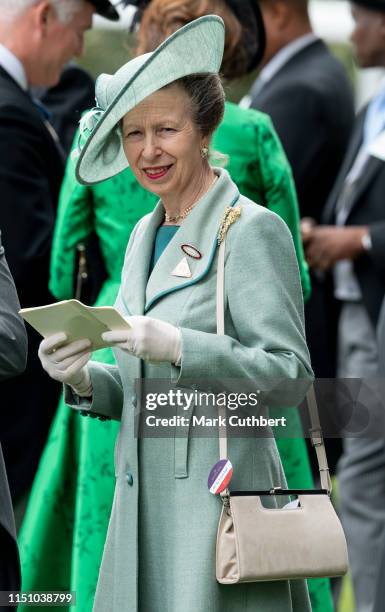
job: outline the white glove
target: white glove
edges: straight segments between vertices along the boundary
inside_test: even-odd
[[[159,320],[144,316],[132,316],[124,318],[131,325],[131,329],[127,330],[103,332],[102,337],[104,341],[114,346],[127,351],[137,357],[152,362],[167,362],[179,365],[181,360],[181,333],[179,329],[169,323]]]
[[[91,345],[91,341],[87,339],[78,340],[70,343],[66,343],[67,337],[64,332],[60,332],[45,339],[41,342],[38,353],[43,369],[54,379],[60,382],[70,385],[79,396],[88,397],[92,395],[92,386],[90,376],[86,365],[90,358],[91,354],[90,349]]]

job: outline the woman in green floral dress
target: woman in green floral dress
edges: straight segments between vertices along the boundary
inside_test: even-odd
[[[76,609],[82,612],[91,612],[100,564],[111,508],[115,481],[112,455],[119,424],[113,421],[102,422],[77,415],[61,401],[58,408],[34,484],[19,540],[24,590],[76,590]],[[107,276],[95,305],[112,305],[118,292],[125,248],[132,230],[138,220],[154,208],[157,199],[138,185],[130,169],[103,183],[87,188],[77,183],[74,177],[74,163],[69,160],[61,193],[52,254],[50,289],[58,300],[72,298],[76,272],[76,244],[85,241],[92,232],[96,233],[107,272]],[[298,260],[304,297],[309,298],[310,283],[299,234],[299,214],[292,174],[281,145],[268,116],[253,110],[245,110],[227,102],[224,120],[214,136],[212,150],[227,155],[226,167],[242,194],[274,211],[285,220],[292,234]],[[286,429],[285,437],[277,441],[289,487],[304,488],[313,486],[305,442],[301,437],[292,437]],[[328,580],[323,579],[308,581],[313,610],[320,612],[333,612]],[[284,411],[293,435],[301,430],[298,413],[294,410]],[[113,363],[112,352],[108,349],[96,352],[92,359]],[[226,24],[226,16],[220,13]]]

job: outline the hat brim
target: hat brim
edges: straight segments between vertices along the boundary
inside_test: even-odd
[[[111,3],[107,0],[90,0],[91,4],[95,7],[97,14],[109,20],[114,21],[118,21],[120,17],[119,14]]]
[[[385,11],[385,2],[381,2],[381,1],[378,2],[374,0],[373,1],[367,0],[351,0],[351,3],[359,5],[368,9],[376,11],[383,12]]]
[[[101,118],[92,131],[80,153],[76,167],[76,178],[81,184],[90,185],[101,182],[117,174],[129,166],[124,153],[122,137],[119,122],[126,114],[146,98],[160,89],[183,77],[193,74],[218,73],[221,65],[224,47],[224,25],[222,19],[214,15],[208,15],[195,20],[173,33],[152,53],[147,55],[145,60],[127,82],[123,83],[117,94],[101,114]],[[116,88],[122,69],[107,79],[104,74],[104,86],[112,85]]]

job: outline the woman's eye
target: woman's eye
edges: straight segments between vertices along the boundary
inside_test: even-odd
[[[175,132],[175,129],[173,128],[167,127],[164,127],[160,128],[161,133],[162,132],[169,133]]]
[[[138,130],[134,130],[136,131],[132,131],[126,134],[126,138],[130,138],[140,136],[141,132]]]

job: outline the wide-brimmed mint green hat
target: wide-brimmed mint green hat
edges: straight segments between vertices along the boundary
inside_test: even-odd
[[[176,80],[191,74],[218,73],[221,65],[224,47],[224,24],[220,16],[208,15],[195,20],[175,32],[169,37],[154,51],[135,58],[124,65],[113,75],[101,74],[96,81],[96,107],[83,116],[80,123],[80,134],[78,148],[74,155],[78,157],[76,168],[76,178],[82,184],[91,185],[102,181],[115,175],[129,166],[123,148],[122,136],[119,122],[125,115],[148,96]]]

